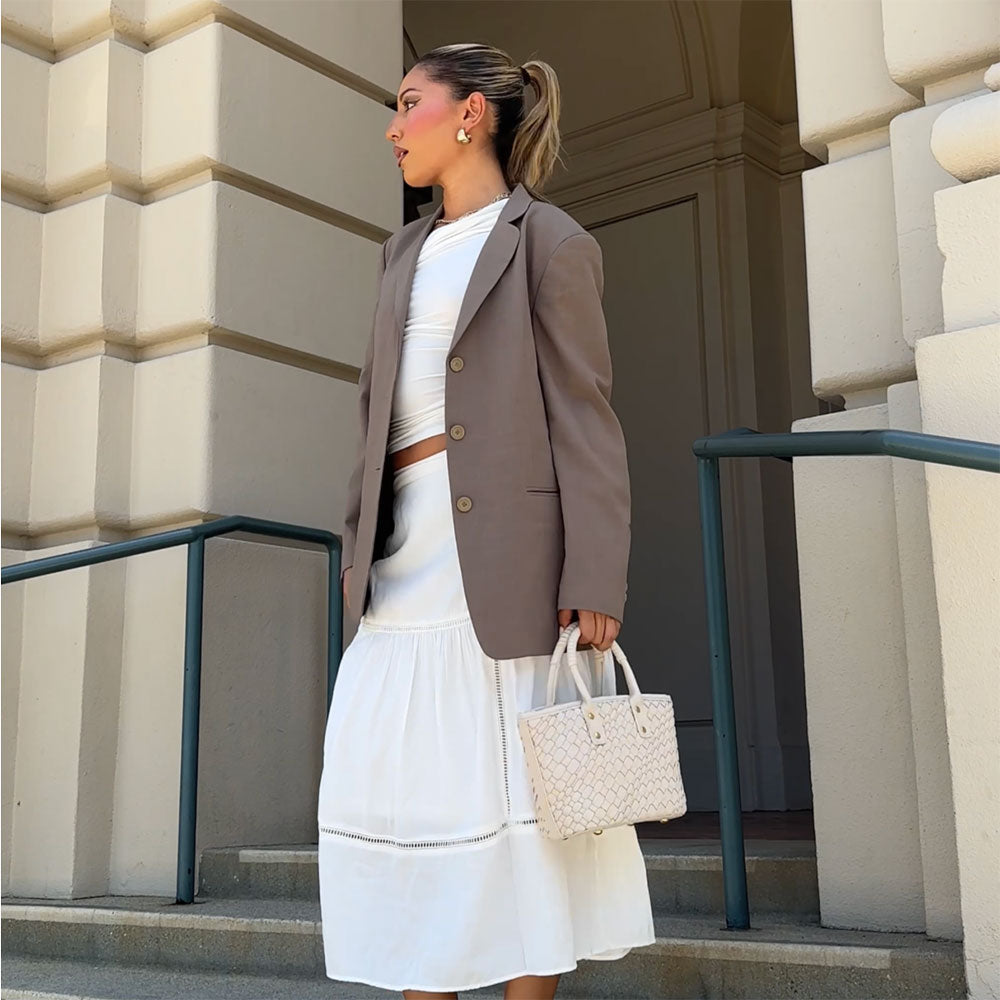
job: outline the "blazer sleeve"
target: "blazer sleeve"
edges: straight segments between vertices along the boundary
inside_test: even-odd
[[[539,371],[563,513],[565,547],[557,607],[603,612],[622,622],[626,597],[630,541],[631,496],[625,440],[620,423],[611,405],[612,367],[602,302],[604,286],[602,249],[596,239],[586,231],[563,238],[549,258],[536,291],[532,317]]]
[[[342,568],[340,576],[342,585],[344,574],[353,564],[361,500],[361,490],[365,463],[368,422],[371,374],[374,351],[374,320],[358,382],[359,390],[358,398],[360,433],[352,471],[348,483],[342,539]],[[386,267],[387,239],[383,244],[378,260],[376,287],[376,305]]]

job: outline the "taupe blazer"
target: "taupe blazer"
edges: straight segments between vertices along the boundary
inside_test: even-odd
[[[447,466],[452,491],[451,511],[468,607],[482,650],[493,659],[552,653],[558,637],[559,608],[598,610],[623,621],[630,542],[630,486],[624,435],[611,403],[612,371],[603,307],[603,259],[599,243],[563,209],[531,195],[522,184],[515,185],[475,263],[459,313],[446,368],[445,413]],[[409,223],[383,243],[373,327],[359,381],[361,439],[349,483],[343,537],[343,568],[352,567],[348,596],[352,613],[360,616],[368,607],[370,568],[392,530],[392,462],[386,451],[392,397],[419,248],[444,209],[441,205],[434,213]]]

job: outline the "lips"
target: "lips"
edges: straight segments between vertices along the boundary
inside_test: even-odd
[[[401,152],[397,152],[397,165],[401,165],[403,159],[404,159],[408,152],[404,150]]]

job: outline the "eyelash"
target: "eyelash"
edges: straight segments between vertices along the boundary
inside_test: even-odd
[[[408,101],[403,101],[403,105],[404,109],[407,109],[409,105],[417,103],[418,102],[406,100]]]

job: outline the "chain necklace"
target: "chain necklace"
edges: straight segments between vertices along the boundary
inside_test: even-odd
[[[464,218],[479,211],[487,206],[505,198],[510,195],[510,191],[504,191],[485,205],[465,213],[454,219],[440,219],[436,221],[435,226],[439,226],[459,221]]]

